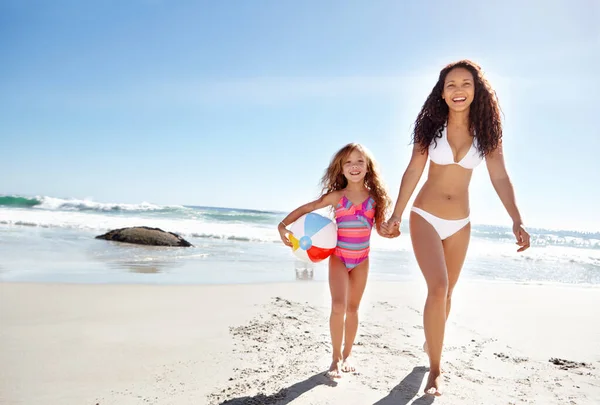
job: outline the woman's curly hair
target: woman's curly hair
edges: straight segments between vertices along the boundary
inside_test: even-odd
[[[415,122],[412,142],[419,145],[424,154],[431,142],[437,145],[437,138],[442,138],[442,131],[448,119],[449,108],[442,96],[445,79],[449,72],[456,68],[463,68],[472,73],[474,81],[474,99],[470,107],[469,116],[471,135],[477,139],[477,144],[481,157],[486,156],[497,148],[502,138],[502,127],[500,110],[497,95],[485,77],[480,66],[469,60],[462,60],[448,65],[441,70],[438,80],[425,102]]]
[[[343,166],[349,155],[355,150],[361,153],[365,158],[367,165],[367,172],[364,179],[365,187],[369,190],[370,196],[375,200],[375,224],[379,227],[384,221],[391,204],[391,200],[381,177],[378,166],[369,150],[362,145],[357,143],[350,143],[341,148],[333,157],[321,180],[322,191],[321,195],[329,194],[334,191],[343,190],[349,184],[343,173]]]

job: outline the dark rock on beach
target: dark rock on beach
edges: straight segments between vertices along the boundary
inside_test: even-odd
[[[102,235],[96,236],[96,239],[101,239],[135,244],[161,246],[186,247],[194,246],[193,245],[178,235],[173,233],[164,231],[158,228],[142,227],[131,227],[112,230]]]

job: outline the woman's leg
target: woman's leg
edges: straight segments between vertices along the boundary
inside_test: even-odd
[[[367,282],[369,267],[369,260],[368,258],[349,272],[349,278],[344,335],[344,343],[343,356],[342,371],[347,372],[352,372],[356,369],[352,364],[349,358],[353,347],[358,328],[358,313],[359,307]]]
[[[448,291],[448,279],[443,246],[438,234],[430,223],[418,214],[411,212],[410,217],[410,231],[413,248],[416,259],[427,283],[428,293],[424,311],[424,328],[430,362],[430,371],[428,381],[425,388],[425,392],[440,395],[441,357],[445,330],[446,312],[446,302]]]
[[[451,307],[451,297],[461,272],[468,249],[470,238],[471,225],[469,223],[459,231],[442,242],[444,251],[446,267],[448,274],[448,291],[446,303],[446,319],[448,318]]]
[[[329,284],[332,302],[331,306],[330,323],[330,330],[332,345],[332,363],[327,375],[333,378],[337,378],[341,377],[341,363],[343,359],[342,352],[342,345],[344,334],[344,322],[347,299],[347,293],[349,281],[349,275],[346,267],[337,256],[332,255],[329,260]]]
[[[457,233],[442,241],[444,252],[445,260],[448,276],[448,291],[446,303],[446,320],[448,319],[451,308],[451,297],[461,272],[465,259],[470,239],[470,231],[471,227],[469,223],[459,231]],[[425,341],[424,347],[425,353],[429,350]]]

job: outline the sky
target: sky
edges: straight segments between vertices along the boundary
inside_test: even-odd
[[[0,0],[0,194],[89,199],[106,202],[200,205],[287,211],[317,197],[319,180],[332,155],[347,142],[361,142],[373,152],[394,200],[411,152],[410,139],[413,121],[445,64],[468,57],[481,65],[498,94],[504,115],[505,160],[526,226],[600,231],[600,131],[598,105],[600,94],[600,2],[593,0],[420,1],[219,1],[25,1]],[[475,224],[511,225],[510,220],[491,184],[484,164],[476,168],[470,188],[471,216]]]

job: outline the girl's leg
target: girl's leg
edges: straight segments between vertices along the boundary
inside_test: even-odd
[[[358,313],[359,307],[367,282],[369,267],[369,260],[368,258],[349,272],[349,280],[347,301],[346,310],[344,346],[343,355],[342,371],[347,372],[352,372],[356,369],[349,360],[358,328]]]
[[[337,256],[332,255],[329,260],[329,284],[332,301],[330,319],[330,330],[332,345],[332,363],[327,375],[333,378],[337,378],[341,377],[341,364],[343,359],[342,352],[342,345],[344,333],[344,321],[347,298],[347,292],[349,281],[348,271],[345,266]]]
[[[430,368],[429,377],[425,389],[426,393],[441,395],[441,357],[445,330],[446,312],[446,302],[448,291],[448,278],[442,242],[432,225],[419,215],[411,211],[410,218],[410,231],[413,248],[416,259],[427,283],[428,293],[424,311],[424,328],[430,362]]]
[[[470,239],[470,234],[471,226],[470,223],[455,234],[443,241],[443,246],[446,266],[448,274],[448,291],[446,303],[446,319],[448,318],[451,307],[451,298],[453,290],[457,282],[464,263]]]

